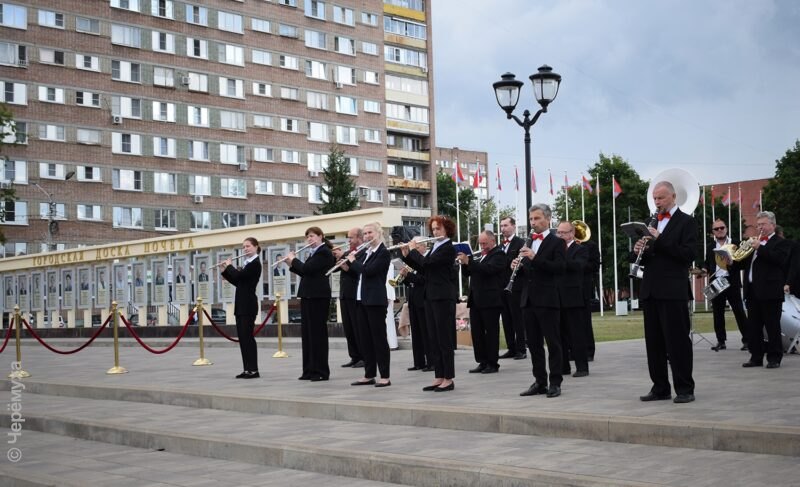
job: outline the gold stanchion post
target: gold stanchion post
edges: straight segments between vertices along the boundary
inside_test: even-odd
[[[277,319],[276,317],[277,325],[278,351],[273,354],[273,358],[287,358],[290,356],[282,350],[282,334],[281,299],[281,293],[276,293],[276,307]]]
[[[210,360],[204,357],[204,339],[203,334],[204,316],[202,302],[202,297],[198,297],[195,309],[198,319],[198,333],[200,353],[200,358],[199,358],[193,362],[193,366],[204,366],[213,364]]]
[[[16,361],[12,366],[13,370],[8,377],[12,379],[20,379],[30,377],[31,374],[22,369],[21,352],[21,325],[22,327],[21,317],[18,304],[14,308],[14,314],[12,322],[9,326],[15,326],[16,356]]]
[[[107,374],[121,374],[128,373],[127,369],[119,365],[119,335],[118,331],[119,321],[119,314],[117,302],[113,300],[112,305],[112,312],[113,320],[112,318],[113,336],[114,360],[114,366],[106,371]]]

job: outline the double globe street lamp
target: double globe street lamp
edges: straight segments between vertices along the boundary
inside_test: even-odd
[[[526,204],[526,212],[532,207],[531,175],[531,142],[530,129],[537,121],[542,113],[547,112],[548,106],[557,96],[562,76],[552,71],[550,66],[544,65],[538,68],[538,72],[529,77],[533,85],[535,98],[541,107],[531,119],[529,110],[523,111],[523,120],[512,114],[519,100],[520,91],[524,84],[523,82],[515,79],[515,75],[511,73],[506,73],[501,76],[501,80],[492,84],[499,106],[506,112],[507,118],[515,120],[525,131],[524,141],[525,145]]]

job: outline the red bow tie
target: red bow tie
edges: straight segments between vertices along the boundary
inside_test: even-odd
[[[543,234],[539,233],[534,233],[532,234],[531,235],[531,239],[532,241],[539,240],[543,240],[544,236]]]
[[[486,256],[488,253],[488,251],[486,250],[482,250],[481,254],[482,256]]]
[[[510,243],[510,239],[506,239],[503,241],[503,245],[508,245]]]
[[[660,213],[657,215],[658,221],[663,221],[661,220],[667,219],[667,220],[671,217],[670,213],[666,212],[668,213]]]
[[[769,239],[768,237],[763,237],[765,238],[761,238],[760,241],[761,244],[765,244],[767,243]]]

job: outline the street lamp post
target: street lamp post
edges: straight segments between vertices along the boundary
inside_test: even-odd
[[[492,84],[494,89],[498,104],[506,113],[508,119],[512,119],[524,129],[526,190],[526,212],[532,207],[531,182],[531,153],[530,146],[531,142],[530,129],[537,121],[542,113],[547,112],[548,106],[557,96],[561,80],[561,76],[553,72],[551,67],[544,65],[538,68],[538,72],[529,77],[533,85],[535,98],[541,107],[531,119],[531,112],[526,109],[523,113],[523,120],[519,119],[513,112],[519,100],[520,91],[524,83],[515,79],[515,74],[507,73],[501,76],[501,80]]]
[[[57,204],[54,200],[52,194],[40,186],[37,182],[33,182],[33,186],[43,193],[48,199],[48,212],[47,239],[46,243],[48,251],[56,251],[56,245],[54,241],[54,236],[58,231],[57,214]],[[74,176],[75,172],[74,171],[70,171],[65,175],[64,180],[68,180]]]

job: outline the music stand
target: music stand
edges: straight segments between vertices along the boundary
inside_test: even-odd
[[[701,341],[705,341],[714,347],[714,343],[705,337],[702,333],[695,331],[694,320],[693,316],[694,316],[693,304],[694,302],[694,286],[693,288],[694,281],[693,276],[690,272],[689,278],[690,282],[689,283],[690,299],[688,302],[690,325],[690,338],[693,345],[701,343]],[[695,335],[696,335],[700,338],[695,342]]]

